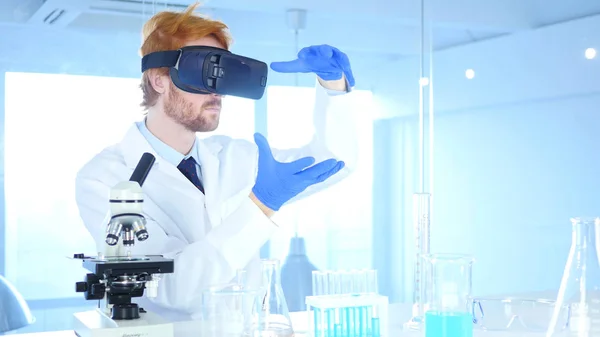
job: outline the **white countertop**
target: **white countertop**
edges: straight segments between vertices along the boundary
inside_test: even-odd
[[[404,304],[391,304],[389,308],[389,332],[390,336],[413,337],[421,337],[421,333],[417,331],[403,331],[403,324],[410,319],[410,305]],[[198,337],[199,322],[177,322],[175,325],[175,337]],[[505,332],[491,332],[475,330],[474,336],[497,337],[543,337],[545,333],[527,333]],[[292,323],[296,332],[296,336],[306,336],[305,333],[307,331],[308,319],[305,312],[291,313]],[[13,335],[11,336],[30,337],[77,337],[73,330],[69,331],[61,331]]]

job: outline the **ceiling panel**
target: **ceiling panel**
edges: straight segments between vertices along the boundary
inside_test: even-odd
[[[308,26],[301,34],[301,44],[325,43],[334,44],[348,50],[394,55],[404,55],[416,53],[419,47],[421,6],[419,1],[411,0],[318,0],[205,0],[200,12],[222,20],[230,26],[237,43],[264,46],[293,47],[292,33],[287,29],[285,10],[292,8],[308,9]],[[589,15],[600,13],[600,0],[594,0],[434,0],[426,0],[424,9],[428,23],[433,29],[434,46],[439,49],[472,42],[518,31]],[[67,26],[71,29],[90,29],[139,34],[143,21],[156,12],[167,9],[180,10],[195,1],[185,0],[150,1],[136,0],[0,0],[0,22],[20,22],[32,25],[47,24],[42,20],[55,8],[67,12],[55,25]]]

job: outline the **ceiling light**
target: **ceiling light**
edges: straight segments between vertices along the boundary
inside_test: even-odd
[[[465,75],[467,79],[473,79],[475,77],[475,73],[473,69],[468,69],[465,71]]]
[[[585,51],[585,57],[590,60],[595,58],[597,53],[595,49],[593,48],[587,48]]]

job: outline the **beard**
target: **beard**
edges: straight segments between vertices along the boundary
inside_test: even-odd
[[[164,110],[166,115],[192,132],[205,132],[214,131],[217,127],[219,123],[219,118],[221,106],[221,99],[210,95],[204,95],[208,98],[200,107],[196,107],[190,102],[186,101],[177,88],[171,82],[169,93],[167,99],[164,103]],[[219,109],[218,113],[206,110],[208,109]]]

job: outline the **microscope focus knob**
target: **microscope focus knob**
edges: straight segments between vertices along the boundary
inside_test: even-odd
[[[76,292],[85,292],[89,289],[88,288],[87,282],[76,282]]]
[[[87,274],[84,282],[76,282],[76,292],[80,293],[84,293],[84,298],[87,300],[99,300],[103,299],[106,292],[106,287],[95,274]]]

